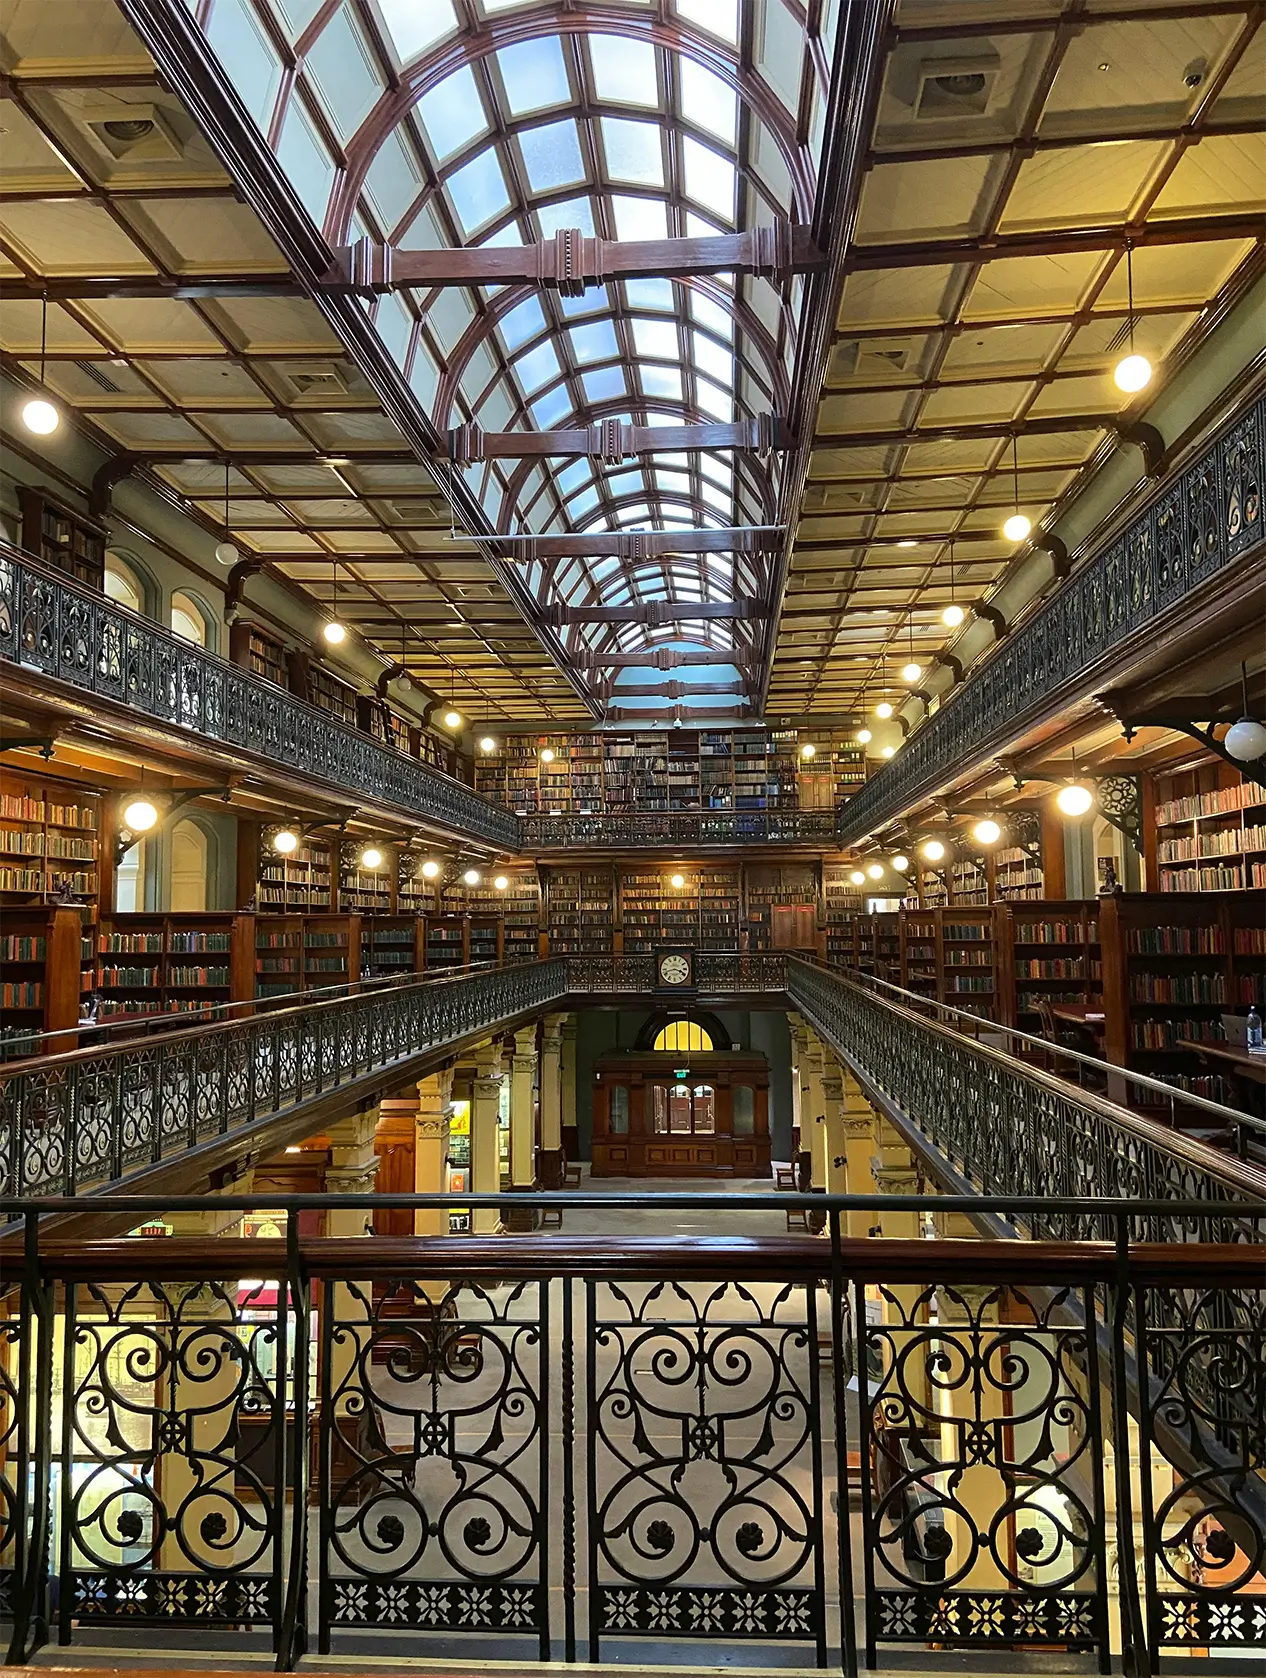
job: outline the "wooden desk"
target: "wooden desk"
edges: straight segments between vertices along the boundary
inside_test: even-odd
[[[1233,1045],[1180,1038],[1176,1046],[1186,1049],[1211,1062],[1221,1062],[1230,1067],[1233,1073],[1259,1083],[1266,1084],[1266,1055],[1251,1053],[1246,1049]]]
[[[1092,1009],[1086,1004],[1062,1003],[1050,1003],[1050,1012],[1054,1017],[1084,1028],[1099,1036],[1103,1033],[1106,1016],[1102,1008]]]

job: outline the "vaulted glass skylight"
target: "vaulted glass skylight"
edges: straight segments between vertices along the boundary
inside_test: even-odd
[[[637,42],[624,37],[593,34],[587,38],[595,92],[599,100],[655,108],[660,103],[654,48],[649,42]]]
[[[557,36],[543,35],[501,49],[496,56],[510,113],[519,116],[568,103],[571,95],[561,44]]]

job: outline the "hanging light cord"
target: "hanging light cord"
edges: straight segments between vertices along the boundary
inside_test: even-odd
[[[1018,436],[1013,432],[1013,495],[1015,511],[1019,513],[1018,448]]]
[[[41,389],[46,389],[46,357],[47,335],[47,292],[45,291],[42,296],[40,367],[40,383]]]
[[[1132,280],[1132,241],[1127,239],[1125,247],[1127,270],[1128,317],[1128,338],[1130,355],[1134,355],[1134,306]]]

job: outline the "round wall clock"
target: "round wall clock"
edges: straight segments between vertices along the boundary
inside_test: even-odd
[[[688,983],[691,973],[690,963],[684,955],[669,953],[660,958],[658,970],[661,984],[678,986]]]

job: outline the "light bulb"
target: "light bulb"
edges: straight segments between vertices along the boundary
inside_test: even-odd
[[[383,862],[383,854],[378,848],[371,846],[362,851],[360,862],[363,867],[372,871],[377,870]]]
[[[922,668],[918,663],[911,661],[904,666],[902,672],[902,679],[908,683],[917,682],[922,673]]]
[[[883,720],[889,720],[893,715],[894,708],[891,703],[884,701],[877,705],[876,710],[876,716]]]
[[[849,877],[851,883],[856,886],[861,886],[865,884],[865,874],[860,870],[854,870]]]
[[[1075,817],[1085,815],[1093,803],[1093,794],[1090,788],[1080,783],[1073,783],[1061,789],[1056,800],[1058,807],[1064,814]]]
[[[812,743],[806,743],[800,747],[800,754],[803,759],[812,759],[816,754],[816,746]]]
[[[857,732],[856,738],[858,742],[864,745],[869,743],[872,738],[872,733],[868,728],[864,727]]]
[[[46,398],[36,397],[27,401],[22,410],[22,420],[28,430],[38,435],[47,435],[56,430],[60,422],[60,413],[56,406]]]
[[[905,855],[897,855],[892,860],[891,865],[895,871],[904,872],[910,867],[909,860]]]
[[[1114,380],[1119,389],[1127,393],[1134,393],[1140,391],[1150,382],[1152,375],[1152,367],[1148,359],[1140,354],[1131,353],[1118,362],[1114,370]]]
[[[337,620],[331,620],[323,626],[323,637],[329,645],[339,645],[346,639],[346,627]]]
[[[935,863],[941,861],[945,855],[945,845],[937,839],[930,839],[921,846],[923,856],[928,860]]]
[[[945,607],[942,613],[942,621],[947,627],[956,628],[963,623],[965,616],[964,608],[956,604],[950,604]]]
[[[1024,514],[1017,511],[1008,517],[1002,527],[1002,534],[1008,541],[1019,542],[1028,537],[1032,529],[1031,520]]]
[[[411,676],[408,672],[402,670],[396,678],[398,687],[403,691],[410,691],[413,685]]]
[[[887,759],[892,758],[895,754],[896,748],[892,745],[887,745],[882,748],[881,756]]]
[[[1266,725],[1246,716],[1240,719],[1229,728],[1222,743],[1228,755],[1241,762],[1254,762],[1266,752]]]
[[[299,847],[300,840],[298,834],[293,830],[283,827],[273,837],[272,844],[275,851],[283,855],[293,854]]]
[[[240,551],[235,543],[228,539],[217,544],[214,550],[214,558],[221,565],[225,567],[232,567],[240,558]]]
[[[670,883],[674,889],[682,889],[685,884],[685,879],[683,875],[679,873],[674,873],[671,877]]]
[[[509,878],[503,874],[495,876],[493,882],[494,888],[498,891],[503,891],[507,889],[509,884]]]
[[[451,709],[444,714],[443,723],[446,728],[450,730],[455,730],[461,727],[462,721],[461,714],[454,709]]]
[[[883,864],[876,862],[869,865],[866,871],[870,878],[876,881],[882,878],[884,871]]]
[[[552,763],[555,759],[555,752],[550,748],[546,747],[540,751],[540,758],[543,763]]]
[[[480,883],[481,877],[480,873],[475,868],[470,868],[465,871],[463,875],[463,880],[466,885],[472,887],[476,886]]]
[[[479,748],[482,753],[486,755],[490,754],[496,751],[497,747],[497,742],[490,736],[483,736],[479,742]]]
[[[979,843],[989,845],[996,843],[1001,836],[1001,829],[998,823],[991,819],[984,819],[975,824],[973,830],[973,836]]]
[[[918,542],[914,539],[903,539],[897,542],[898,549],[908,550],[915,548]]]
[[[423,877],[429,880],[434,879],[440,874],[440,864],[433,860],[429,860],[423,863],[421,871]]]
[[[154,804],[144,797],[133,798],[124,808],[123,813],[124,824],[131,833],[143,833],[152,829],[158,821],[158,811]]]

